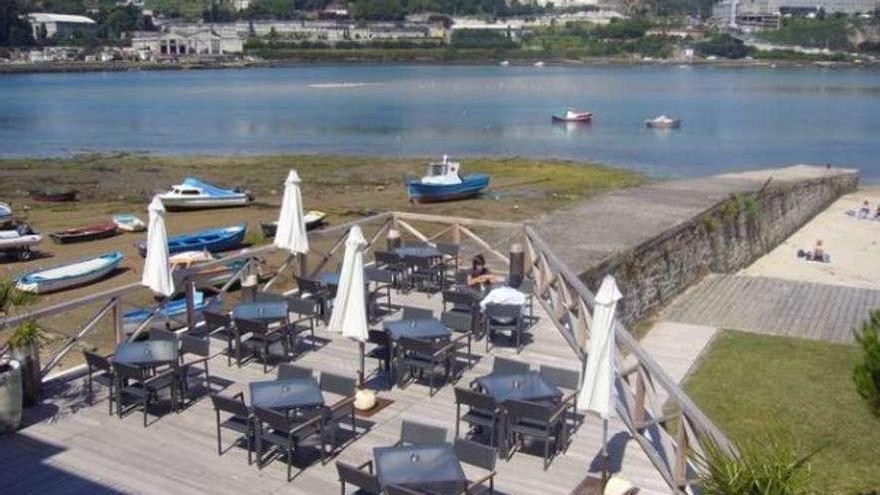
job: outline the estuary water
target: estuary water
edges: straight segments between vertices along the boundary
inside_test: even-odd
[[[541,67],[383,65],[305,65],[292,67],[238,70],[0,75],[0,156],[60,156],[83,152],[124,151],[170,154],[219,154],[323,153],[398,156],[524,156],[592,160],[628,167],[656,177],[680,177],[794,163],[812,163],[856,166],[867,180],[880,181],[880,72],[851,69],[844,70],[649,66],[627,67]],[[596,119],[591,125],[553,125],[550,116],[569,107],[593,111]],[[675,131],[645,129],[644,119],[661,114],[683,118],[683,126]]]

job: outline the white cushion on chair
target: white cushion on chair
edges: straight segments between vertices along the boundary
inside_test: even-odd
[[[605,486],[603,495],[633,495],[637,494],[639,490],[629,481],[623,478],[614,476],[609,479]]]

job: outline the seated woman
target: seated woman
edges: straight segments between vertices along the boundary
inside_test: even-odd
[[[479,254],[472,259],[472,268],[467,278],[467,284],[469,288],[480,289],[491,285],[500,279],[493,274],[492,274],[486,266],[485,258]]]

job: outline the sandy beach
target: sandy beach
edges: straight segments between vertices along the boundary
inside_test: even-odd
[[[868,201],[874,213],[880,200],[880,187],[870,187],[842,197],[776,248],[739,273],[752,276],[763,276],[863,288],[880,289],[880,221],[860,219],[847,215],[848,211],[859,210],[864,200]],[[797,257],[798,249],[811,250],[819,238],[823,241],[826,251],[831,257],[830,263],[809,262]]]

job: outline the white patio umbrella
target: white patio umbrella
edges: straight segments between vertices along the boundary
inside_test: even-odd
[[[295,170],[291,170],[285,182],[285,188],[275,237],[273,242],[276,247],[286,250],[294,254],[306,254],[309,250],[309,246],[305,223],[300,186],[300,178]]]
[[[360,354],[360,370],[361,382],[364,377],[364,344],[368,338],[369,325],[367,315],[363,253],[367,243],[359,226],[355,225],[351,229],[345,243],[345,249],[336,297],[334,301],[332,314],[328,326],[329,331],[340,333],[344,336],[359,342]]]
[[[606,466],[608,462],[607,437],[608,420],[615,417],[614,383],[616,351],[614,321],[617,302],[622,298],[613,275],[606,275],[595,298],[586,366],[582,377],[582,381],[577,400],[577,408],[595,411],[603,420],[603,442],[602,451]]]
[[[149,222],[147,238],[147,250],[142,279],[142,284],[151,289],[154,293],[165,296],[171,296],[174,292],[174,284],[169,263],[168,241],[165,220],[165,209],[159,197],[154,197],[148,208],[149,216]]]

